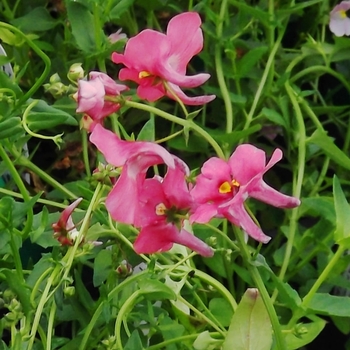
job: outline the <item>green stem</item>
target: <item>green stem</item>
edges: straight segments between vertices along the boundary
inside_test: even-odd
[[[2,27],[14,32],[20,36],[43,61],[45,65],[44,71],[38,78],[33,85],[22,97],[18,99],[16,106],[17,109],[32,96],[43,84],[50,71],[51,62],[48,56],[44,52],[40,50],[38,46],[23,33],[19,30],[13,26],[3,22],[0,22],[0,28]]]
[[[191,129],[195,131],[203,137],[212,146],[219,158],[225,159],[224,153],[218,143],[213,139],[211,135],[191,120],[185,120],[163,111],[155,107],[127,100],[124,102],[125,106],[126,106],[146,111],[155,115],[157,115],[165,119],[175,123]]]
[[[215,62],[217,78],[220,89],[224,102],[226,113],[226,132],[231,134],[233,127],[233,113],[232,104],[229,93],[226,83],[222,65],[221,48],[221,40],[223,28],[224,17],[227,11],[227,0],[223,0],[221,4],[220,12],[216,26],[216,30],[217,42],[215,48]]]
[[[308,307],[311,301],[315,294],[334,268],[339,259],[343,256],[345,250],[346,250],[345,246],[341,245],[340,245],[328,264],[317,279],[310,290],[307,294],[303,299],[301,307],[305,309]]]
[[[142,295],[142,291],[140,289],[136,291],[123,303],[123,304],[118,313],[115,324],[115,328],[114,333],[116,337],[117,348],[118,350],[122,350],[123,346],[121,340],[121,325],[123,320],[126,315],[136,302]]]
[[[293,327],[301,317],[302,317],[306,314],[308,306],[316,293],[320,287],[327,278],[334,268],[339,259],[343,256],[346,247],[342,245],[339,245],[337,250],[326,267],[322,272],[315,282],[310,290],[304,298],[298,310],[295,312],[288,325],[289,328]]]
[[[267,291],[264,283],[258,270],[256,266],[254,266],[252,260],[251,255],[244,240],[243,234],[239,230],[234,228],[236,235],[240,248],[243,260],[244,260],[247,268],[255,284],[259,291],[265,306],[270,318],[276,341],[276,348],[279,350],[285,350],[286,346],[279,321],[271,299]]]
[[[88,144],[88,138],[86,130],[83,130],[82,133],[82,138],[83,156],[83,160],[87,177],[91,177],[91,172],[89,159]]]
[[[298,167],[296,183],[293,193],[293,196],[300,198],[305,169],[306,149],[306,133],[303,116],[297,100],[295,95],[295,91],[291,88],[288,82],[285,85],[286,90],[294,108],[296,118],[298,125],[298,140],[295,141],[299,145],[298,150]],[[289,231],[288,239],[284,256],[284,258],[279,275],[280,280],[283,281],[286,272],[288,267],[291,256],[294,243],[295,236],[297,228],[298,209],[292,209]],[[277,289],[274,293],[274,299],[277,295]]]
[[[30,197],[22,179],[8,155],[4,148],[3,148],[1,144],[0,145],[0,156],[3,160],[5,164],[8,171],[9,171],[25,202],[29,202],[31,198]],[[27,214],[27,218],[25,226],[22,232],[22,236],[25,238],[31,229],[32,224],[33,220],[33,209],[29,207]]]
[[[126,279],[112,290],[108,293],[107,300],[108,301],[105,301],[101,302],[95,311],[84,333],[84,336],[80,344],[79,349],[80,350],[84,350],[89,339],[91,333],[94,327],[104,308],[106,302],[110,302],[122,289],[127,287],[129,284],[133,283],[138,279],[144,275],[148,273],[148,271],[146,270],[139,273],[129,277]]]
[[[286,26],[284,26],[284,29],[280,31],[275,43],[272,48],[270,54],[268,58],[264,72],[262,76],[256,93],[250,110],[247,116],[246,122],[244,128],[245,131],[249,126],[252,121],[258,104],[264,90],[268,92],[270,90],[266,88],[266,82],[274,63],[274,59],[277,51],[279,47],[285,31]]]
[[[51,306],[49,315],[47,335],[46,344],[46,349],[49,350],[51,349],[53,334],[54,336],[54,324],[56,312],[57,307],[56,306],[55,300],[53,299]]]
[[[16,160],[17,164],[18,164],[27,168],[32,171],[47,183],[62,193],[68,196],[69,199],[76,199],[79,197],[73,193],[69,190],[63,185],[54,179],[44,171],[37,166],[33,163],[27,158],[23,156],[21,156]]]

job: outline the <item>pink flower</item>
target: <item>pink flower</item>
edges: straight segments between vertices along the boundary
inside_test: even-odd
[[[83,199],[84,198],[79,198],[76,200],[66,208],[62,212],[60,217],[57,223],[52,223],[52,227],[54,231],[54,237],[63,245],[73,245],[75,240],[79,233],[76,229],[71,216],[73,212]]]
[[[103,128],[100,124],[96,126],[90,136],[90,140],[99,150],[105,157],[107,162],[117,167],[123,166],[123,170],[120,176],[106,200],[106,206],[112,217],[116,221],[133,224],[138,214],[137,211],[139,199],[139,193],[141,192],[148,168],[154,165],[164,163],[169,167],[174,168],[175,165],[173,156],[161,146],[151,142],[124,141],[119,139],[119,137],[112,132]]]
[[[120,28],[117,32],[113,33],[112,34],[108,36],[108,38],[111,43],[115,43],[120,40],[127,39],[127,35],[124,33],[122,33],[122,28]]]
[[[105,97],[112,97],[119,96],[121,92],[127,90],[127,86],[120,84],[118,84],[106,74],[104,73],[92,71],[89,74],[90,81],[80,80],[78,82],[78,91],[77,95],[78,105],[77,112],[87,114],[93,120],[91,131],[95,125],[101,122],[103,118],[119,110],[120,108],[120,104],[112,101],[107,101]]]
[[[350,1],[342,1],[340,4],[336,5],[332,11],[330,13],[330,24],[329,22],[330,29],[335,35],[339,37],[345,35],[350,35]]]
[[[204,256],[209,257],[213,255],[213,251],[209,246],[189,232],[183,228],[185,215],[191,206],[192,202],[192,198],[190,194],[185,180],[184,165],[180,160],[176,160],[176,165],[175,169],[169,168],[167,173],[163,179],[159,178],[146,179],[143,184],[139,199],[139,204],[134,225],[142,228],[134,244],[135,251],[140,254],[144,253],[148,254],[170,250],[174,243],[180,244],[186,246]]]
[[[282,158],[282,152],[279,148],[275,150],[269,162],[266,165],[266,159],[265,152],[249,144],[244,144],[237,147],[227,162],[218,158],[211,158],[204,164],[201,170],[201,174],[197,178],[197,182],[191,193],[194,199],[198,204],[190,218],[191,222],[205,223],[214,217],[225,217],[235,225],[240,227],[250,236],[260,242],[267,243],[271,238],[266,236],[249,215],[244,207],[244,203],[247,198],[251,197],[276,207],[287,208],[292,208],[300,205],[300,200],[296,198],[285,195],[277,191],[268,185],[263,181],[263,175],[275,164]]]
[[[190,97],[184,94],[180,87],[189,88],[197,87],[209,79],[210,75],[203,73],[192,76],[186,76],[186,68],[191,58],[202,50],[203,44],[203,39],[202,32],[200,28],[201,22],[200,16],[194,12],[187,12],[173,17],[169,22],[166,34],[148,29],[142,31],[134,37],[128,40],[124,54],[112,53],[112,59],[114,63],[123,63],[127,68],[120,69],[119,80],[131,80],[139,84],[137,92],[140,98],[150,101],[155,101],[166,95],[175,100],[174,93],[184,103],[190,105],[201,105],[212,101],[215,97],[214,95]],[[165,86],[164,82],[167,84],[168,88]]]

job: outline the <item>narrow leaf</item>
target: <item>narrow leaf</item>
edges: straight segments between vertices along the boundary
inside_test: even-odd
[[[336,222],[335,239],[338,243],[341,240],[350,236],[350,207],[343,192],[338,179],[335,174],[333,178],[333,185],[334,203],[336,215]]]

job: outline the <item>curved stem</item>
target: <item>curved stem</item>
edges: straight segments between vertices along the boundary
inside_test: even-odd
[[[3,160],[6,165],[7,169],[10,173],[23,198],[24,202],[29,202],[31,198],[29,195],[27,190],[21,177],[15,167],[13,163],[4,149],[0,143],[0,156]],[[32,208],[29,208],[27,214],[27,218],[25,226],[22,232],[22,237],[26,237],[30,230],[32,225],[33,219],[33,212]]]
[[[125,106],[126,106],[146,111],[153,114],[175,123],[191,129],[195,131],[203,137],[212,146],[219,158],[225,159],[224,153],[218,143],[213,139],[211,135],[191,120],[185,120],[177,117],[169,113],[163,111],[155,107],[127,100],[124,102]]]
[[[281,328],[272,300],[269,295],[266,289],[265,285],[259,272],[256,266],[255,267],[252,263],[251,255],[247,248],[242,232],[239,232],[239,230],[234,228],[235,233],[241,250],[242,257],[251,276],[259,291],[265,306],[270,318],[276,341],[276,348],[279,350],[286,350],[286,345],[283,336]]]
[[[44,70],[40,76],[35,82],[31,88],[17,101],[16,108],[20,107],[23,103],[27,101],[39,88],[43,83],[50,72],[51,62],[48,56],[44,52],[40,50],[38,46],[34,44],[32,40],[31,40],[22,32],[15,27],[9,24],[0,21],[0,28],[2,27],[14,32],[20,36],[43,61],[45,65]]]

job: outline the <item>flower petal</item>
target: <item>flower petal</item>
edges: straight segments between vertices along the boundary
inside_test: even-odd
[[[202,105],[210,102],[214,100],[216,97],[215,95],[206,95],[191,97],[187,96],[178,86],[169,82],[168,83],[169,86],[172,90],[183,103],[187,105]],[[174,99],[175,99],[172,92],[167,90],[166,94],[169,98]]]
[[[147,166],[163,163],[171,167],[175,166],[173,156],[162,147],[152,142],[128,141],[121,140],[116,134],[104,128],[100,125],[97,124],[90,136],[90,140],[100,151],[104,156],[108,163],[118,167],[124,165],[128,159],[137,154],[152,155],[157,157],[156,163],[150,164]]]
[[[229,206],[222,212],[225,217],[235,225],[241,227],[249,236],[258,241],[264,243],[268,243],[272,237],[265,235],[261,229],[253,220],[248,214],[245,209],[243,203],[243,198],[236,198],[235,203]]]
[[[244,185],[248,183],[252,178],[258,175],[262,175],[265,170],[266,162],[266,156],[264,151],[252,145],[248,144],[243,144],[238,146],[231,156],[228,162],[232,172],[233,178],[238,181],[240,185]]]
[[[168,251],[173,245],[177,230],[175,226],[171,224],[163,224],[159,225],[153,225],[147,226],[142,228],[139,234],[134,243],[134,249],[136,253],[141,254],[150,254],[159,252]]]
[[[167,29],[167,36],[171,43],[171,53],[169,60],[170,65],[179,73],[185,74],[187,65],[193,56],[199,53],[203,47],[203,39],[202,30],[200,29],[201,21],[199,14],[195,12],[185,12],[174,17],[169,21]]]

